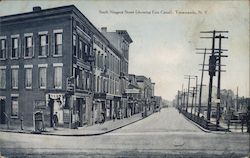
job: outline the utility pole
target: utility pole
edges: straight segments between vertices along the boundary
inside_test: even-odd
[[[194,112],[195,110],[194,114],[196,114],[197,110],[197,97],[198,83],[198,76],[195,76],[196,80],[196,84],[195,91],[196,89],[195,94],[195,109]]]
[[[184,91],[183,96],[184,94],[183,101],[183,106],[184,104],[183,108],[185,108],[185,88]]]
[[[177,100],[177,108],[179,109],[180,108],[179,103],[179,91],[178,89]]]
[[[203,38],[212,38],[212,47],[211,51],[212,50],[211,54],[209,58],[209,88],[208,100],[207,113],[207,120],[210,121],[211,110],[212,100],[212,92],[213,80],[213,76],[215,76],[216,68],[216,62],[217,58],[216,60],[215,49],[216,51],[215,46],[215,40],[216,38],[220,38],[221,37],[216,37],[216,33],[228,33],[228,31],[217,31],[213,30],[215,31],[203,31],[199,33],[211,33],[213,34],[212,37],[200,37]],[[219,49],[219,53],[221,50],[223,49]]]
[[[196,87],[195,89],[195,87],[191,87],[193,88],[192,93],[192,98],[191,111],[191,116],[193,112],[193,104],[195,92]]]
[[[202,92],[203,81],[204,71],[205,62],[206,54],[206,49],[205,47],[203,59],[202,70],[201,69],[202,72],[201,77],[201,81],[199,95],[198,110],[198,117],[200,117],[201,107]]]
[[[187,97],[187,101],[186,112],[188,112],[189,99],[190,87],[190,79],[195,79],[190,76],[192,75],[186,75],[184,76],[189,77],[184,79],[188,79],[188,86]]]
[[[217,89],[217,104],[216,109],[217,107],[216,123],[217,127],[219,126],[220,114],[220,93],[221,77],[221,57],[228,57],[225,55],[221,55],[222,51],[221,50],[221,40],[222,38],[226,38],[228,37],[221,36],[221,34],[218,35],[220,36],[216,36],[216,38],[219,38],[219,48],[217,57],[218,65],[217,63],[218,69],[218,74]]]
[[[238,104],[238,86],[237,88],[236,101],[236,111],[238,112],[239,109]]]

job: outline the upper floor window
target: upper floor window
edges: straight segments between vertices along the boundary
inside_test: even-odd
[[[74,56],[77,56],[77,52],[75,51],[77,51],[76,46],[76,35],[74,33],[73,38],[73,52]]]
[[[32,88],[32,68],[26,68],[25,71],[25,87],[28,88]]]
[[[80,39],[79,42],[79,52],[78,56],[79,58],[83,58],[83,43]]]
[[[17,38],[12,38],[12,45],[11,58],[18,58],[19,52],[18,47],[19,43],[19,39]]]
[[[12,89],[18,89],[18,69],[14,68],[16,69],[12,69],[11,72],[11,81]]]
[[[44,89],[46,88],[46,78],[47,74],[46,71],[47,73],[47,68],[45,67],[39,67],[39,88]]]
[[[54,55],[61,56],[62,54],[62,33],[56,33],[55,36],[55,51]]]
[[[39,43],[40,41],[39,48],[39,56],[43,56],[43,57],[47,55],[49,50],[48,49],[48,35],[44,34],[45,35],[40,35],[39,38]]]
[[[25,46],[24,50],[25,48],[24,57],[32,57],[33,55],[33,37],[31,36],[27,36],[29,37],[25,37]]]
[[[54,68],[54,87],[60,89],[62,88],[62,67],[61,66],[57,66],[55,67]]]
[[[1,44],[0,47],[0,59],[5,59],[6,57],[6,39],[1,39],[0,44]]]
[[[1,89],[5,89],[6,87],[6,69],[4,68],[0,68],[0,87]]]

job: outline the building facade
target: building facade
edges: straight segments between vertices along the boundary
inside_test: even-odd
[[[32,12],[25,13],[0,17],[1,24],[0,25],[0,46],[1,50],[0,55],[0,100],[1,108],[0,115],[1,123],[20,124],[21,119],[25,125],[30,126],[34,125],[37,114],[42,114],[42,118],[45,126],[53,126],[53,115],[56,113],[58,117],[58,122],[60,126],[69,127],[75,127],[93,124],[100,121],[100,116],[111,119],[117,108],[121,108],[121,100],[124,88],[121,88],[121,72],[128,72],[122,66],[125,62],[123,53],[114,46],[74,5],[42,10],[40,7],[34,7]]]

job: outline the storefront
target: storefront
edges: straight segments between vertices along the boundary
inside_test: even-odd
[[[63,118],[65,106],[66,98],[64,93],[47,93],[46,96],[46,103],[48,106],[49,110],[50,126],[51,127],[53,127],[53,115],[56,114],[58,118],[58,126],[63,126],[64,124],[64,120]]]

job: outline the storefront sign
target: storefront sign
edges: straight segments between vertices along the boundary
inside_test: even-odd
[[[34,103],[34,108],[37,109],[46,109],[46,102],[43,100],[36,100]]]
[[[136,88],[132,89],[127,89],[125,90],[127,94],[138,94],[139,93],[139,89],[134,89]]]
[[[64,109],[63,112],[63,122],[65,123],[69,123],[70,121],[70,110],[68,109]]]

